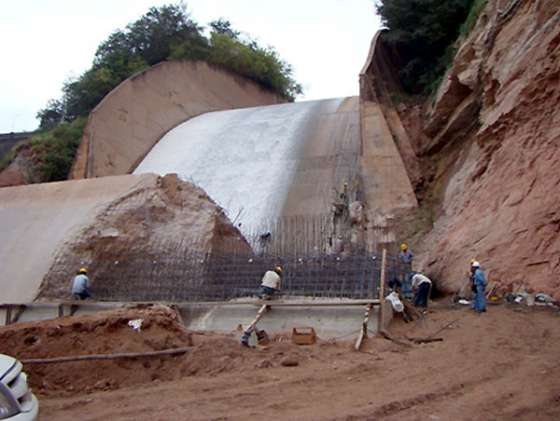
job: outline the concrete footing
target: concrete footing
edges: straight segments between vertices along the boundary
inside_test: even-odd
[[[360,331],[363,320],[363,309],[366,304],[372,302],[376,305],[370,318],[368,330],[376,332],[379,311],[378,300],[357,300],[339,301],[297,300],[295,301],[271,302],[269,309],[257,326],[269,333],[291,332],[294,327],[313,327],[321,339],[349,338]],[[240,330],[249,325],[254,318],[262,302],[248,301],[234,302],[174,303],[160,303],[174,308],[179,314],[185,327],[190,330],[229,333]],[[53,319],[64,316],[93,314],[102,311],[148,304],[148,303],[98,302],[86,301],[81,302],[41,303],[0,305],[0,325]]]

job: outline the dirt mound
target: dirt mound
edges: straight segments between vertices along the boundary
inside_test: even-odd
[[[225,251],[232,246],[238,251],[250,252],[250,247],[240,233],[231,223],[221,208],[201,189],[190,183],[178,180],[176,174],[155,178],[153,183],[143,185],[115,199],[100,211],[92,223],[67,241],[59,251],[41,287],[40,298],[59,298],[69,296],[68,284],[76,269],[84,265],[89,267],[93,296],[97,299],[131,301],[165,300],[174,301],[187,298],[174,295],[179,293],[188,294],[187,288],[200,281],[201,274],[188,265],[195,252],[202,256]],[[197,260],[197,267],[201,266]]]
[[[178,321],[174,312],[164,307],[120,310],[88,316],[66,317],[50,321],[18,324],[0,329],[0,353],[11,355],[19,359],[44,358],[96,354],[106,354],[126,352],[146,352],[190,346],[192,342],[192,335],[186,331]],[[24,368],[30,377],[30,382],[35,391],[42,395],[64,395],[95,390],[105,390],[152,381],[158,379],[175,377],[175,360],[181,357],[148,358],[107,361],[75,362],[60,364],[38,365],[29,365]],[[138,318],[142,320],[140,331],[136,331],[127,323]]]
[[[263,353],[240,347],[238,334],[224,335],[187,331],[178,320],[176,312],[162,305],[143,308],[126,309],[104,312],[89,316],[65,317],[54,320],[19,324],[0,328],[0,352],[21,359],[51,358],[83,355],[157,351],[191,346],[191,351],[182,355],[127,359],[103,360],[38,365],[30,364],[24,367],[35,393],[45,396],[67,396],[102,390],[111,390],[158,381],[170,381],[189,376],[214,376],[221,373],[240,372],[250,369],[280,366],[280,360],[285,356],[299,360],[306,360],[305,353],[286,342],[275,344],[273,351]],[[135,320],[143,320],[139,331],[134,330],[128,323]]]
[[[7,168],[0,172],[0,188],[5,187],[23,185],[28,183],[26,179],[25,174],[21,166],[22,165],[18,165],[17,161],[13,161]]]
[[[123,420],[184,419],[203,420],[230,419],[235,420],[258,419],[366,420],[373,419],[406,420],[431,419],[478,420],[495,419],[558,420],[560,413],[560,365],[557,358],[560,341],[559,315],[547,309],[515,306],[489,306],[486,314],[478,315],[468,308],[443,305],[432,309],[426,317],[408,324],[396,323],[391,329],[392,336],[406,343],[405,337],[424,337],[435,334],[444,341],[418,345],[404,346],[379,337],[368,339],[362,352],[355,352],[349,343],[322,343],[299,347],[288,342],[273,342],[267,350],[239,349],[237,334],[231,337],[210,334],[194,335],[195,346],[192,353],[172,360],[176,365],[177,380],[152,382],[124,389],[60,398],[53,395],[41,398],[42,417],[59,420]],[[130,375],[135,377],[138,366],[133,366]]]

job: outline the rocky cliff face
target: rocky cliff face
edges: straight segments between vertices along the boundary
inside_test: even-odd
[[[469,38],[461,45],[453,65],[434,102],[425,108],[424,132],[427,136],[419,148],[424,155],[439,163],[440,170],[435,181],[442,186],[441,204],[433,230],[422,242],[424,269],[439,278],[444,289],[453,290],[461,285],[471,257],[481,261],[491,279],[506,286],[521,285],[560,296],[560,130],[560,0],[538,1],[490,1]]]
[[[428,182],[430,195],[435,198],[434,223],[430,231],[416,243],[417,267],[433,276],[444,291],[456,291],[464,282],[470,258],[481,260],[491,280],[500,282],[504,289],[520,286],[550,293],[560,300],[560,122],[560,0],[489,0],[474,29],[460,45],[454,61],[436,95],[421,106],[396,106],[384,96],[382,101],[390,111],[397,110],[413,144],[412,148],[422,164],[423,180]],[[391,86],[395,84],[377,80],[375,86],[378,92]],[[383,72],[377,71],[377,79],[383,78]]]

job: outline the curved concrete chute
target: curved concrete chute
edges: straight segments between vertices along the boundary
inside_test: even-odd
[[[159,139],[172,128],[193,117],[212,111],[281,103],[286,101],[274,93],[263,88],[255,82],[202,61],[171,61],[157,64],[125,80],[108,94],[95,108],[91,113],[72,169],[71,178],[78,179],[127,174],[131,172]]]
[[[162,174],[178,173],[181,178],[194,182],[207,191],[210,196],[226,209],[231,219],[245,227],[259,227],[276,218],[292,215],[317,215],[329,213],[333,191],[357,166],[357,158],[360,149],[358,103],[357,98],[339,98],[208,113],[185,122],[165,135],[135,170],[136,174],[150,172]]]

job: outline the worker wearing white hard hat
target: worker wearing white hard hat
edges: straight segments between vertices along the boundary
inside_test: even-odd
[[[471,263],[471,274],[472,288],[475,295],[473,309],[478,313],[486,312],[486,302],[485,293],[486,281],[486,277],[483,271],[479,262],[474,259]]]

